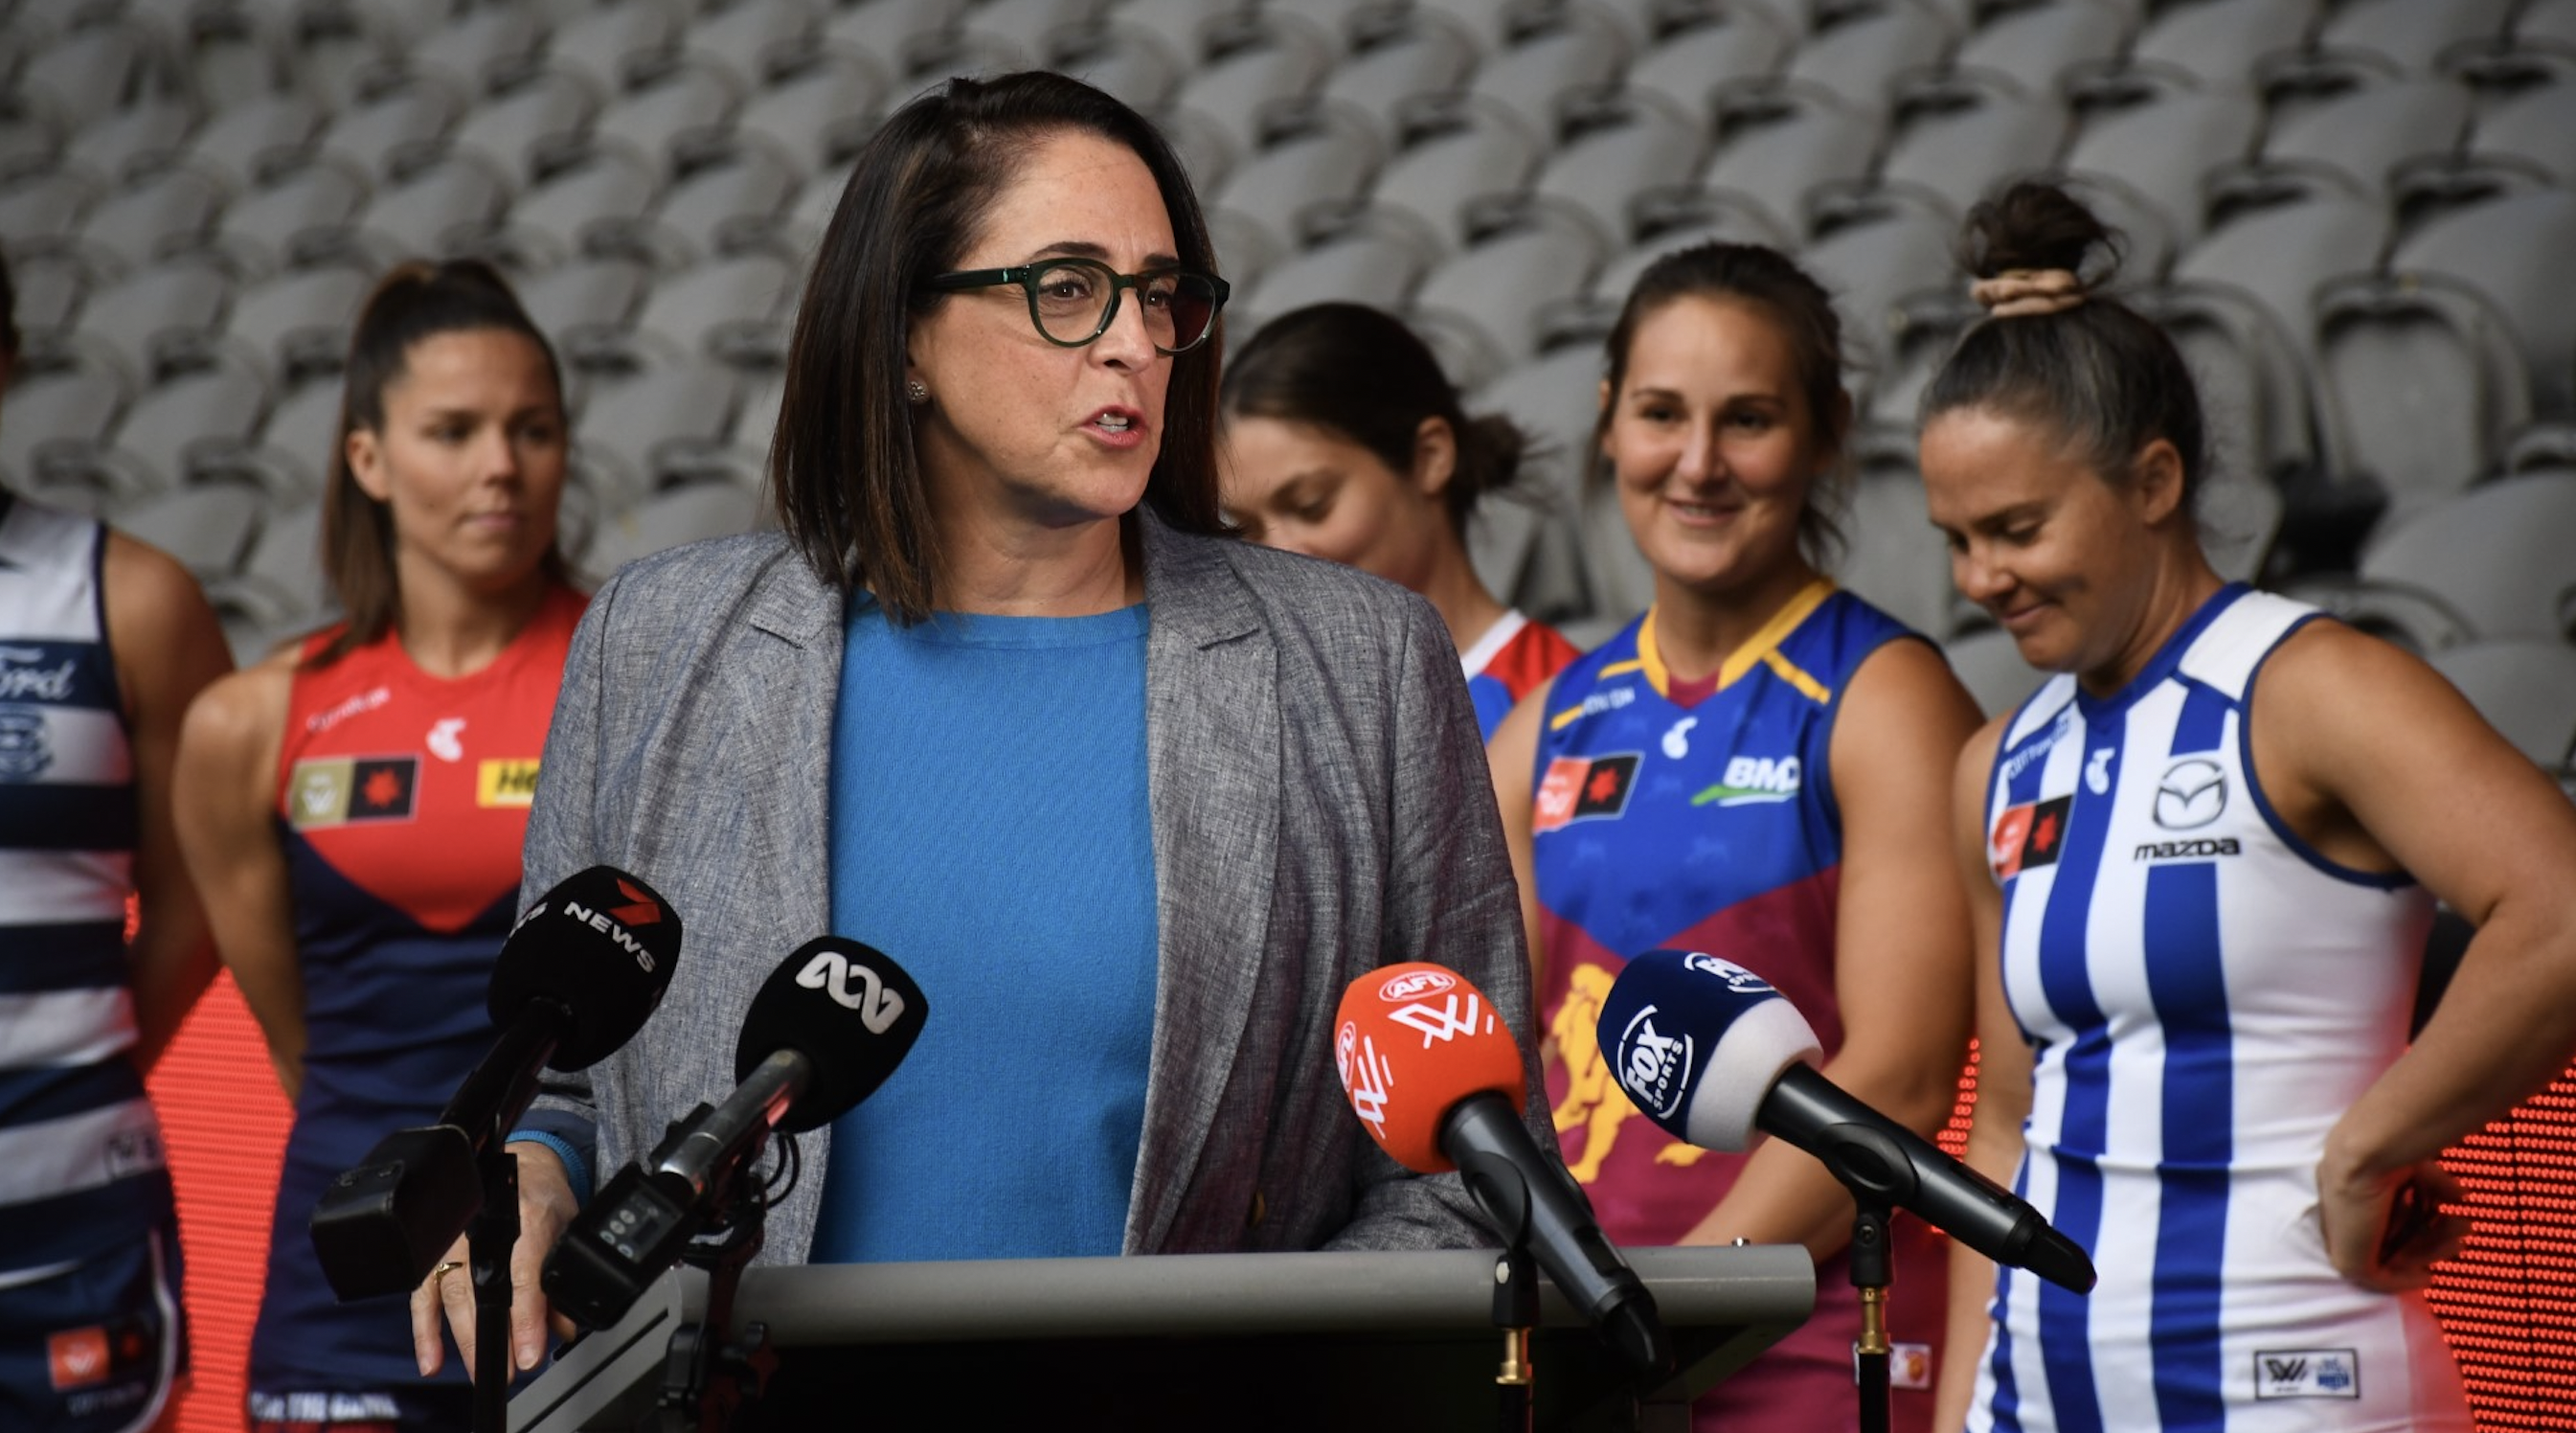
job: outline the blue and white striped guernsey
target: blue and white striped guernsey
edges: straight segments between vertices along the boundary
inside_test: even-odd
[[[0,494],[0,1286],[14,1285],[121,1244],[139,1244],[172,1207],[158,1126],[129,1052],[136,1038],[123,933],[137,822],[131,753],[100,601],[104,532],[96,523]]]
[[[2002,975],[2011,1008],[2037,1054],[2019,1191],[2094,1256],[2101,1283],[2086,1299],[2004,1269],[1970,1429],[2227,1431],[2468,1429],[2457,1371],[2421,1298],[2373,1294],[2338,1277],[2320,1237],[2314,1172],[2332,1123],[2403,1050],[2431,900],[2410,882],[2336,867],[2284,827],[2252,776],[2244,718],[2261,663],[2314,609],[2232,585],[2212,597],[2120,694],[2097,700],[2060,674],[2018,711],[2001,744],[1987,799],[1988,859],[2003,892]]]

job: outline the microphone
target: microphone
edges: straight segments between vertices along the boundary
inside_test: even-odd
[[[551,1301],[587,1328],[614,1324],[699,1233],[718,1221],[738,1181],[772,1131],[794,1134],[829,1123],[877,1090],[909,1053],[927,1018],[927,1000],[912,978],[881,952],[856,941],[827,935],[801,945],[765,982],[750,1004],[737,1044],[737,1088],[713,1107],[702,1103],[673,1125],[650,1157],[650,1170],[629,1162],[578,1216],[546,1260],[540,1283]]]
[[[1462,976],[1435,963],[1415,962],[1386,967],[1352,982],[1339,1005],[1335,1043],[1336,1066],[1353,1108],[1376,1141],[1395,1161],[1420,1174],[1459,1171],[1489,1223],[1510,1244],[1525,1243],[1551,1280],[1637,1372],[1660,1375],[1673,1367],[1672,1351],[1651,1294],[1601,1232],[1586,1196],[1559,1159],[1542,1152],[1522,1121],[1527,1101],[1523,1061],[1515,1040],[1480,990]]]
[[[2097,1276],[2087,1253],[2025,1202],[1833,1084],[1810,1065],[1822,1051],[1805,1017],[1767,981],[1737,964],[1705,954],[1656,949],[1631,958],[1605,999],[1595,1034],[1623,1089],[1649,1119],[1677,1138],[1704,1149],[1746,1150],[1759,1128],[1815,1156],[1856,1192],[1905,1208],[1981,1253],[2079,1293],[2089,1292]]]
[[[679,952],[683,930],[675,910],[638,877],[601,864],[564,879],[521,916],[501,947],[488,988],[487,1009],[501,1034],[432,1126],[398,1131],[378,1143],[362,1164],[335,1177],[316,1205],[309,1229],[326,1278],[342,1302],[408,1290],[422,1281],[483,1204],[478,1159],[502,1140],[536,1094],[540,1068],[577,1072],[632,1039],[660,1002]]]

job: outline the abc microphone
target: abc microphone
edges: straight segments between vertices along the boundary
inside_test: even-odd
[[[767,979],[750,1004],[737,1044],[737,1087],[719,1103],[699,1106],[671,1127],[646,1168],[630,1163],[593,1199],[550,1253],[540,1283],[552,1303],[588,1328],[613,1325],[696,1236],[715,1222],[771,1130],[794,1134],[829,1123],[874,1092],[910,1052],[926,1020],[927,1002],[916,982],[884,954],[856,941],[825,935],[803,945]]]
[[[1507,1239],[1525,1229],[1528,1247],[1551,1280],[1637,1372],[1660,1375],[1672,1368],[1672,1353],[1651,1294],[1601,1232],[1587,1198],[1560,1161],[1542,1152],[1522,1122],[1527,1100],[1523,1061],[1516,1042],[1481,991],[1460,975],[1434,963],[1415,962],[1386,967],[1352,982],[1338,1008],[1335,1044],[1336,1066],[1353,1108],[1379,1145],[1397,1162],[1420,1174],[1459,1171],[1489,1222]]]
[[[420,1283],[483,1204],[477,1157],[503,1139],[535,1095],[541,1068],[577,1072],[632,1039],[660,1002],[681,946],[681,922],[669,905],[638,878],[601,864],[569,876],[520,916],[497,957],[487,996],[488,1013],[502,1033],[443,1110],[437,1125],[394,1132],[326,1188],[311,1218],[310,1233],[327,1279],[340,1301],[403,1292]]]
[[[2023,1201],[1833,1084],[1810,1065],[1822,1051],[1804,1015],[1762,978],[1734,963],[1706,954],[1656,949],[1631,958],[1606,997],[1595,1033],[1624,1091],[1654,1123],[1688,1144],[1712,1150],[1743,1151],[1759,1128],[1815,1156],[1849,1185],[1903,1207],[1991,1259],[2026,1270],[2077,1293],[2089,1292],[2097,1277],[2087,1253]]]

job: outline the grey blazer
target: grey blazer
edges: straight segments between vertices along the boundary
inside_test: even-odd
[[[1159,915],[1158,987],[1142,1137],[1124,1237],[1125,1252],[1442,1247],[1486,1242],[1456,1176],[1414,1177],[1374,1147],[1347,1106],[1332,1061],[1333,1016],[1347,982],[1379,965],[1428,958],[1468,974],[1523,1035],[1534,1135],[1555,1149],[1536,1066],[1520,911],[1473,712],[1446,629],[1419,597],[1353,570],[1233,542],[1179,534],[1139,511],[1146,599],[1148,784]],[[583,1078],[550,1084],[530,1122],[595,1136],[595,1180],[648,1153],[671,1118],[732,1088],[734,1043],[752,994],[793,948],[829,928],[826,777],[843,648],[843,603],[774,532],[692,545],[630,565],[597,593],[571,647],[526,838],[525,897],[599,861],[642,875],[677,908],[686,936],[666,998],[638,1037]],[[829,1127],[801,1137],[803,1178],[769,1217],[764,1262],[802,1263],[810,1246],[828,1152]],[[939,1017],[937,970],[911,965]]]

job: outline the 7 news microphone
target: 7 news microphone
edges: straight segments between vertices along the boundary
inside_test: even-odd
[[[767,979],[750,1004],[737,1044],[737,1087],[719,1103],[699,1106],[673,1124],[645,1167],[629,1162],[587,1206],[551,1251],[540,1284],[553,1304],[589,1329],[612,1325],[718,1216],[770,1131],[794,1134],[829,1123],[876,1091],[910,1051],[926,1020],[927,1002],[916,982],[883,953],[853,940],[824,935],[801,946]]]
[[[1517,1042],[1480,990],[1462,976],[1434,963],[1414,962],[1382,968],[1350,984],[1338,1009],[1335,1045],[1336,1066],[1355,1111],[1381,1147],[1404,1167],[1426,1175],[1457,1169],[1488,1219],[1508,1240],[1515,1228],[1525,1230],[1529,1251],[1562,1294],[1591,1320],[1606,1341],[1640,1374],[1663,1374],[1673,1366],[1672,1351],[1651,1294],[1599,1229],[1588,1200],[1561,1161],[1542,1151],[1522,1121],[1528,1100],[1524,1068]]]
[[[2092,1289],[2096,1275],[2088,1255],[2028,1204],[1833,1084],[1808,1063],[1820,1057],[1820,1044],[1803,1014],[1764,979],[1737,964],[1703,953],[1657,950],[1630,959],[1605,999],[1596,1032],[1600,1049],[1629,1097],[1656,1125],[1687,1143],[1710,1150],[1742,1151],[1759,1129],[1816,1156],[1850,1184],[1854,1178],[1989,1258],[2033,1273],[2079,1294]]]
[[[680,950],[683,927],[675,911],[638,877],[601,864],[567,877],[524,913],[506,938],[493,971],[486,1004],[500,1035],[431,1127],[401,1130],[381,1140],[361,1165],[341,1174],[326,1188],[311,1219],[310,1232],[326,1278],[341,1301],[406,1291],[422,1281],[483,1204],[478,1158],[504,1138],[535,1095],[541,1069],[581,1071],[632,1039],[658,1005]]]

